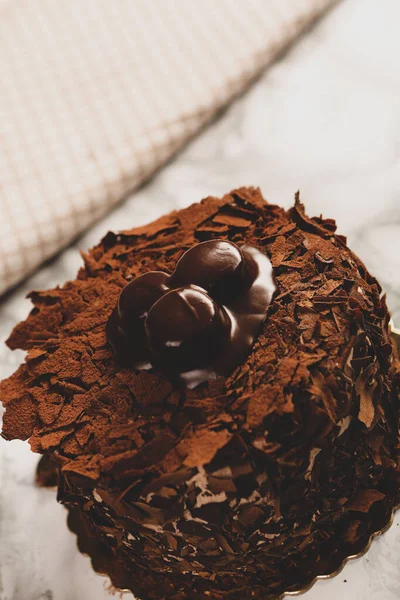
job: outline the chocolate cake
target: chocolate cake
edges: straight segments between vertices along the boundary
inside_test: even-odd
[[[139,599],[195,600],[200,599],[270,600],[340,566],[343,557],[361,551],[372,532],[384,526],[399,498],[398,427],[398,364],[390,335],[388,310],[379,284],[347,246],[332,220],[307,217],[298,197],[289,211],[265,202],[257,188],[241,188],[220,199],[211,197],[145,226],[116,234],[111,232],[87,254],[76,279],[59,288],[29,294],[34,306],[27,320],[16,327],[8,340],[9,347],[27,349],[26,362],[1,385],[1,399],[6,408],[2,435],[7,439],[29,439],[33,451],[47,455],[58,468],[58,500],[68,507],[70,527],[78,533],[80,548],[91,555],[95,569],[109,574],[115,587],[131,589]],[[51,472],[44,473],[42,482],[51,481]]]

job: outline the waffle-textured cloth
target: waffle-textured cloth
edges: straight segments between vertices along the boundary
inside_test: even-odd
[[[0,294],[6,290],[75,237],[145,179],[180,147],[306,27],[336,0],[0,0]]]

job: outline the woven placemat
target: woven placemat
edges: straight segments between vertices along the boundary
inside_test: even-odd
[[[0,0],[0,293],[15,284],[109,210],[122,197],[141,183],[176,151],[225,104],[248,85],[254,76],[335,1],[329,0],[183,0]]]

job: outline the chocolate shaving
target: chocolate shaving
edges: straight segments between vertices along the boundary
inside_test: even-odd
[[[380,502],[385,499],[385,495],[377,490],[375,489],[367,489],[361,490],[346,504],[346,509],[358,512],[367,513],[376,502]]]

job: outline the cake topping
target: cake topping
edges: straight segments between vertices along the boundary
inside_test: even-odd
[[[182,285],[194,284],[206,289],[217,302],[228,303],[236,296],[251,285],[251,279],[252,261],[246,259],[241,249],[234,243],[223,240],[212,240],[198,244],[185,253],[178,262],[174,273],[171,278],[171,282],[174,287]]]
[[[118,313],[122,323],[129,327],[135,320],[146,316],[150,308],[168,289],[167,283],[169,278],[168,274],[161,272],[148,272],[136,278],[125,287],[120,295],[118,302]]]
[[[137,277],[124,288],[107,325],[107,336],[117,360],[123,365],[141,369],[155,367],[174,379],[180,378],[189,387],[194,387],[202,382],[220,375],[226,376],[244,359],[251,348],[264,320],[275,289],[270,261],[262,252],[249,246],[239,247],[232,242],[221,240],[212,240],[198,244],[185,252],[178,262],[173,274],[155,271]]]

